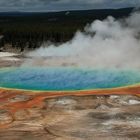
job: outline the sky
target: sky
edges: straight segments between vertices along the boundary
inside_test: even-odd
[[[140,0],[0,0],[0,11],[55,11],[72,10],[76,10],[93,9],[98,9],[111,8],[115,8],[132,7],[139,7],[140,5]]]

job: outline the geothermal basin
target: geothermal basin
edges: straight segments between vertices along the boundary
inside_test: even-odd
[[[14,139],[33,139],[39,140],[54,139],[62,137],[62,140],[66,140],[69,138],[76,140],[89,140],[92,138],[98,139],[99,138],[109,140],[107,139],[113,140],[116,138],[123,140],[127,139],[129,140],[133,138],[139,139],[139,117],[140,107],[139,109],[140,99],[136,96],[129,95],[127,94],[140,95],[140,72],[135,70],[103,69],[76,68],[72,67],[19,67],[12,67],[8,68],[1,68],[0,71],[0,128],[0,139],[5,139],[9,140]],[[122,135],[118,135],[119,132]]]

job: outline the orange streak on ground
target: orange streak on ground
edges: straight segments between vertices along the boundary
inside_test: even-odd
[[[14,115],[17,111],[34,107],[35,106],[42,106],[43,104],[44,99],[48,99],[53,98],[65,96],[79,96],[96,95],[130,95],[128,94],[140,96],[140,86],[132,86],[130,87],[125,87],[110,89],[91,90],[79,91],[67,91],[69,92],[63,91],[58,91],[51,92],[47,91],[42,92],[26,91],[10,89],[0,89],[0,102],[6,102],[6,104],[2,104],[0,105],[0,109],[7,110],[11,115],[14,121]],[[26,101],[12,102],[9,101],[9,99],[16,96],[17,95],[21,95],[19,94],[26,95],[30,95],[31,97],[32,98]],[[0,128],[4,127],[4,125],[0,126]],[[6,123],[5,128],[7,125]]]

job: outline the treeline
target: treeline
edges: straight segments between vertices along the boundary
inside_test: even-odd
[[[44,42],[49,41],[58,43],[67,41],[71,39],[76,31],[79,30],[83,30],[84,26],[88,23],[91,23],[93,20],[98,19],[102,20],[106,18],[107,16],[111,15],[116,18],[120,18],[128,16],[133,10],[133,8],[123,8],[125,9],[109,10],[98,10],[76,11],[65,11],[61,12],[45,13],[26,13],[14,12],[0,13],[0,48],[4,47],[8,44],[13,48],[19,48],[23,52],[25,48],[32,49],[37,48]]]

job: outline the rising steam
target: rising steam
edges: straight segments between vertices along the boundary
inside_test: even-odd
[[[56,47],[55,45],[48,45],[42,46],[38,49],[27,54],[28,57],[29,55],[32,59],[26,61],[23,65],[48,66],[65,66],[90,67],[97,68],[95,67],[116,68],[135,68],[139,69],[140,67],[140,13],[137,12],[132,14],[127,18],[119,20],[114,19],[113,17],[109,17],[106,19],[102,21],[98,20],[94,21],[91,25],[87,25],[84,30],[84,32],[78,31],[75,35],[73,39],[63,44]]]

